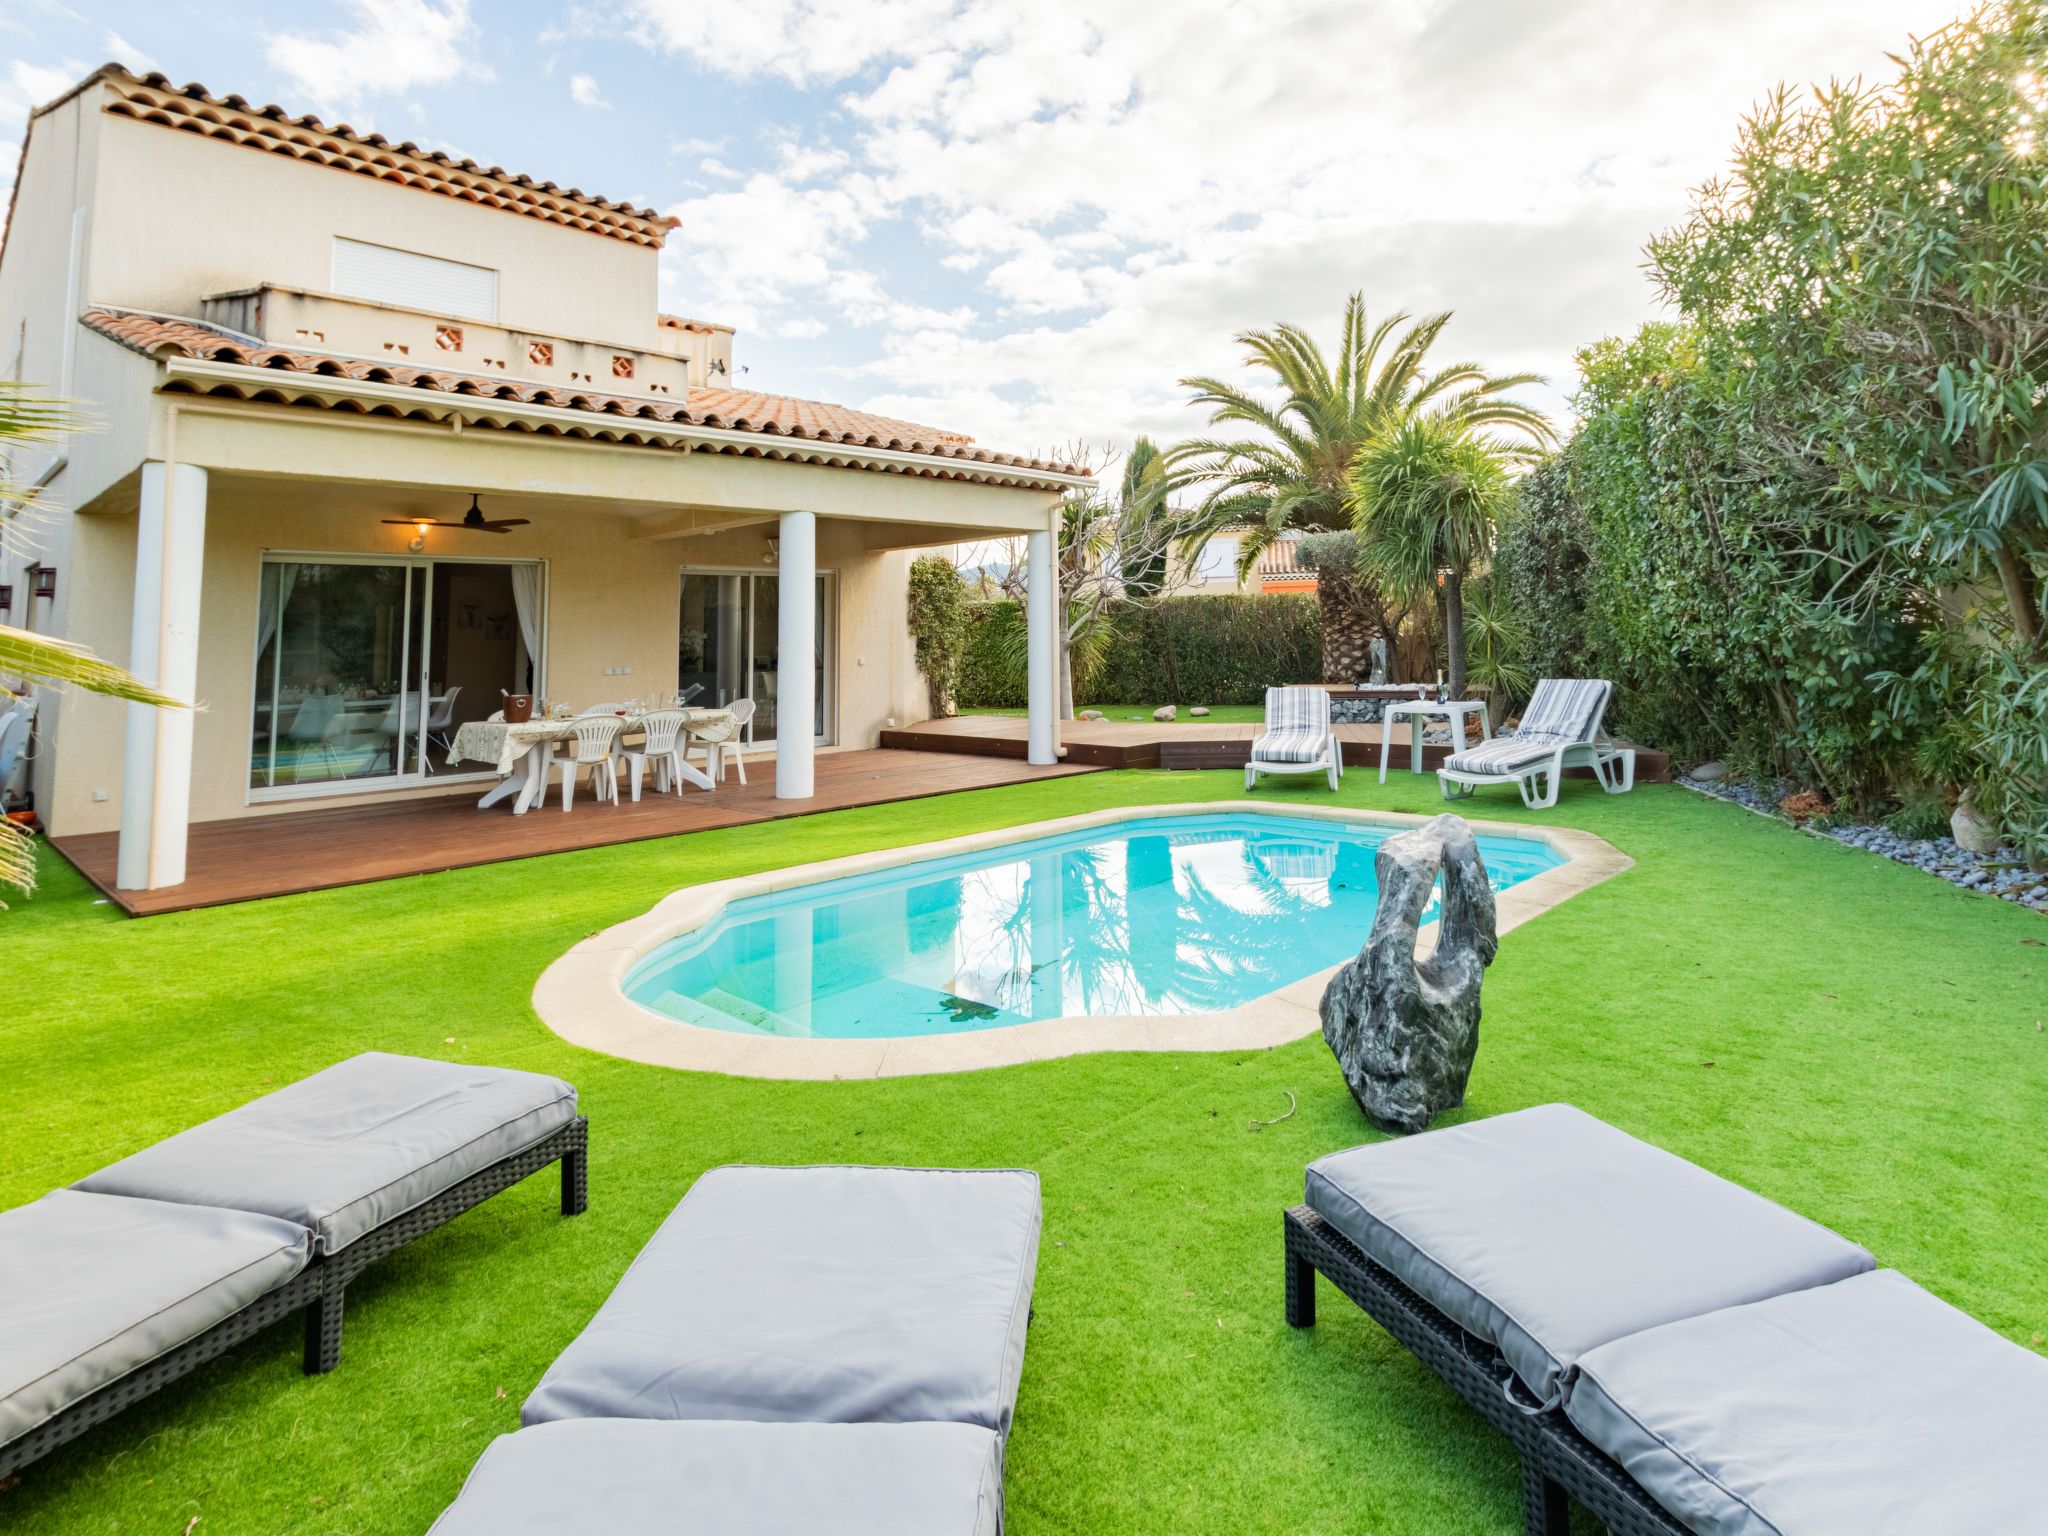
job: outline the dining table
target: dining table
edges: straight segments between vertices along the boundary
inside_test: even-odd
[[[522,815],[541,802],[548,788],[549,764],[556,743],[574,739],[579,716],[558,716],[513,723],[497,718],[463,723],[455,732],[448,754],[448,763],[471,761],[491,765],[502,779],[478,800],[480,810],[511,798],[514,815]],[[622,723],[620,737],[643,733],[645,716],[656,713],[680,713],[683,717],[681,740],[708,745],[729,741],[738,727],[730,708],[685,706],[675,710],[638,709],[614,712]],[[679,750],[676,761],[682,780],[705,790],[716,789],[715,780],[686,761]]]

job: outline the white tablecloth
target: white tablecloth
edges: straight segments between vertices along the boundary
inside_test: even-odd
[[[466,761],[490,764],[500,775],[509,774],[535,745],[574,738],[576,721],[572,720],[536,720],[512,725],[501,720],[467,722],[457,729],[447,758],[451,764]],[[685,707],[679,711],[685,717],[683,730],[690,740],[702,743],[723,742],[731,738],[736,724],[729,709]],[[622,734],[639,731],[646,712],[625,716]]]

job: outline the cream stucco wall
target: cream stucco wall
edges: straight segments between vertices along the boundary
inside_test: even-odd
[[[500,321],[521,329],[657,348],[658,253],[649,247],[127,118],[101,114],[93,248],[86,295],[88,301],[197,316],[202,296],[268,283],[326,292],[332,288],[333,238],[342,236],[498,270]],[[221,223],[226,210],[237,211],[230,228]],[[167,208],[165,188],[178,189]]]

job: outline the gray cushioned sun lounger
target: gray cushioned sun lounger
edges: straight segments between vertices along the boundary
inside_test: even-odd
[[[591,1417],[839,1422],[952,1421],[1007,1434],[1018,1390],[1041,1222],[1038,1180],[1032,1172],[843,1167],[725,1167],[705,1173],[654,1235],[582,1335],[553,1363],[523,1407],[524,1423]]]
[[[1871,1254],[1817,1224],[1561,1103],[1325,1156],[1306,1171],[1306,1203],[1355,1245],[1468,1331],[1499,1349],[1535,1398],[1554,1401],[1571,1366],[1587,1349],[1658,1324],[1835,1280],[1876,1267]]]
[[[1349,1296],[1508,1437],[1521,1457],[1528,1536],[1567,1536],[1574,1497],[1618,1536],[1859,1536],[1898,1531],[2009,1533],[2040,1530],[2037,1460],[2048,1426],[2048,1365],[1883,1270],[1861,1249],[1759,1198],[1564,1106],[1550,1106],[1327,1157],[1311,1167],[1307,1203],[1286,1213],[1286,1316],[1295,1327],[1314,1323],[1318,1272]]]
[[[563,1214],[584,1210],[586,1127],[567,1083],[534,1074],[369,1052],[131,1156],[31,1206],[0,1215],[0,1475],[10,1473],[276,1321],[303,1316],[305,1371],[322,1373],[338,1364],[346,1286],[367,1265],[553,1162],[561,1162]],[[38,1318],[38,1337],[17,1336],[13,1321]]]
[[[832,1424],[584,1419],[546,1424],[501,1437],[484,1452],[458,1499],[432,1528],[432,1536],[552,1536],[577,1530],[620,1536],[998,1536],[1001,1526],[1001,1443],[990,1429],[956,1423]]]
[[[1574,1425],[1700,1536],[1903,1536],[1940,1532],[2019,1536],[2048,1528],[2042,1473],[2048,1450],[2048,1360],[2011,1343],[1894,1271],[1882,1271],[1678,1322],[1606,1344],[1582,1357],[1564,1406]]]
[[[333,1254],[453,1185],[562,1129],[577,1118],[575,1089],[558,1079],[531,1073],[371,1052],[356,1056],[118,1161],[74,1185],[81,1190],[260,1212],[298,1223],[314,1232],[315,1253]]]
[[[299,1225],[260,1215],[58,1190],[31,1204],[0,1214],[0,1295],[6,1307],[0,1322],[0,1446],[32,1432],[74,1403],[210,1329],[303,1272],[310,1258],[310,1234]]]

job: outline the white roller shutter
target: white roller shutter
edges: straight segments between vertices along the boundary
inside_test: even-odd
[[[497,313],[497,270],[345,238],[335,238],[333,254],[333,290],[338,294],[409,307],[439,314],[495,321]]]

